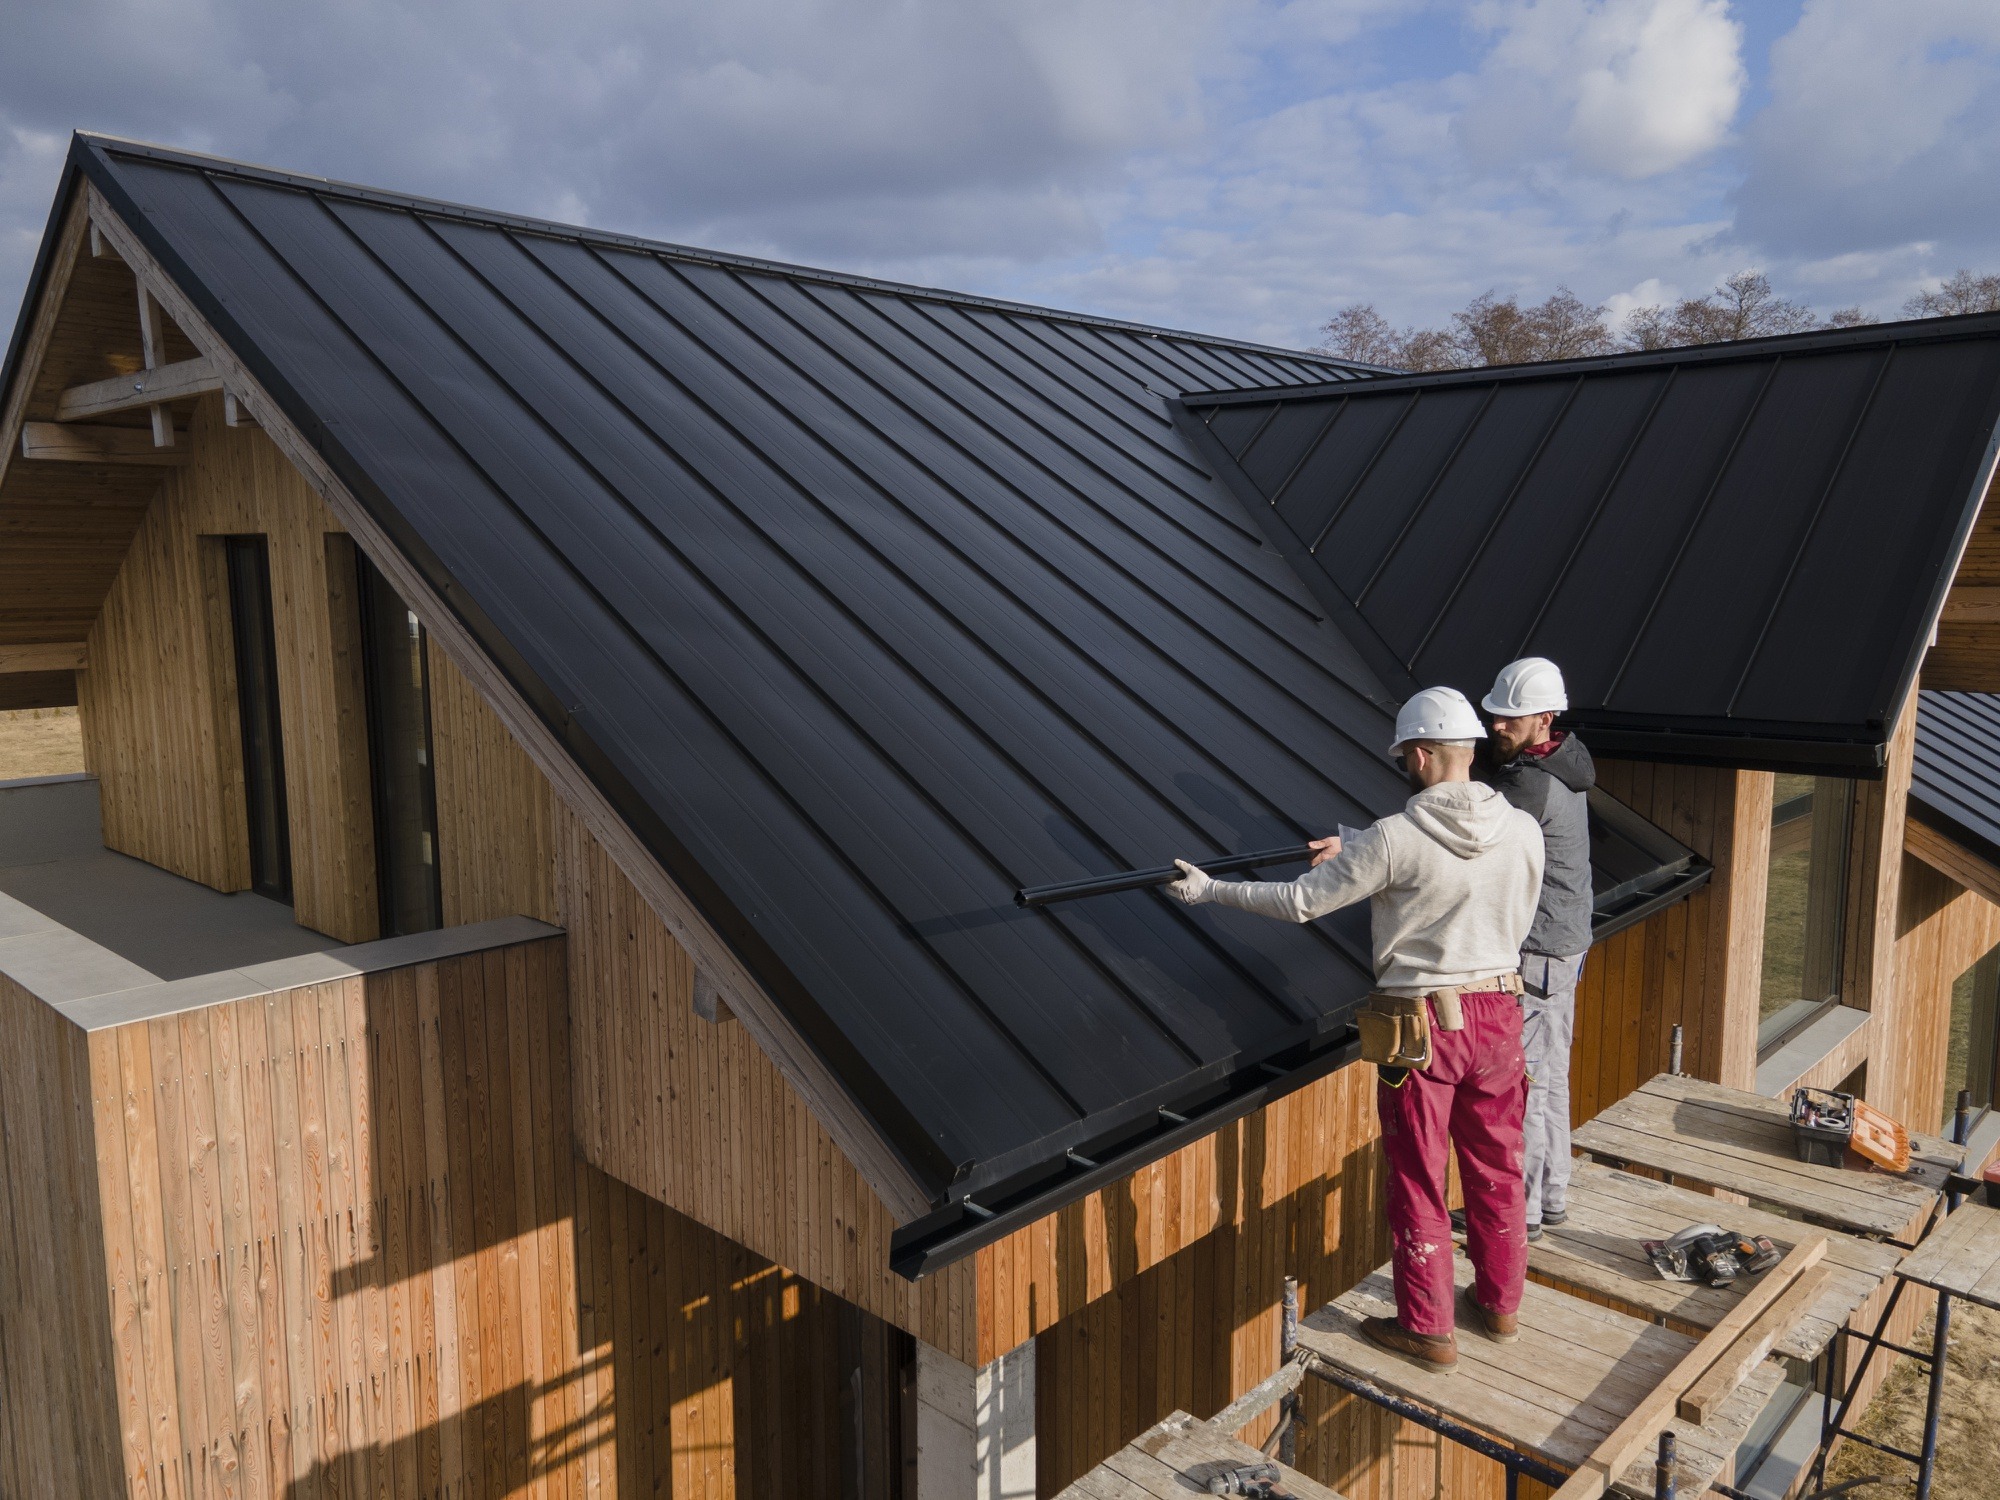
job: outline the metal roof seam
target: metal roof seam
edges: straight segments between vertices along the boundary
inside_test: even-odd
[[[1782,356],[1773,360],[1755,396],[1748,405],[1729,446],[1722,455],[1701,499],[1694,509],[1646,610],[1633,630],[1622,657],[1602,695],[1603,702],[1609,704],[1646,633],[1647,628],[1672,582],[1679,565],[1731,466],[1734,459],[1783,363]]]
[[[1405,516],[1396,534],[1354,596],[1357,605],[1364,604],[1370,591],[1391,563],[1401,545],[1421,518],[1431,499],[1450,473],[1456,461],[1492,406],[1498,386],[1490,389],[1477,410],[1467,422],[1427,485]]]
[[[1308,556],[1301,560],[1302,541],[1275,509],[1262,503],[1255,486],[1218,436],[1193,412],[1175,402],[1178,423],[1193,447],[1213,466],[1219,482],[1238,499],[1263,528],[1271,545],[1299,576],[1303,584],[1328,611],[1331,623],[1356,651],[1376,679],[1373,685],[1380,695],[1370,694],[1368,699],[1392,721],[1396,705],[1417,688],[1408,671],[1373,626]]]
[[[1128,419],[1122,410],[1102,402],[1086,388],[1048,365],[1034,364],[1034,368],[1106,416],[1163,459],[1196,480],[1206,480],[1206,474],[1169,443]],[[1075,419],[1046,392],[1038,390],[982,346],[977,345],[960,328],[949,326],[927,305],[913,302],[906,304],[914,314],[1007,381],[1014,388],[1046,404],[1051,410]],[[1163,480],[1178,491],[1193,494],[1179,479],[1161,475]],[[978,330],[988,339],[994,336],[972,320],[961,317],[956,320]],[[1137,403],[1127,400],[1118,403],[1118,407],[1136,407]],[[1028,358],[1016,352],[1016,358]]]
[[[1119,560],[1103,553],[1095,544],[1079,534],[1060,516],[1048,511],[1034,495],[991,473],[989,468],[989,476],[1025,503],[1043,513],[1050,523],[1070,535],[1077,545],[1091,551],[1108,568],[1126,578],[1133,587],[1149,595],[1162,607],[1185,620],[1191,629],[1208,639],[1216,649],[1236,659],[1246,668],[1270,684],[1274,690],[1291,699],[1353,745],[1365,756],[1371,756],[1370,747],[1352,727],[1308,699],[1303,698],[1271,677],[1264,664],[1249,658],[1189,616],[1181,605],[1135,575]],[[1140,648],[1158,657],[1166,668],[1185,677],[1206,696],[1215,696],[1212,686],[1192,673],[1184,662],[1143,632],[1130,631],[1128,622],[1115,621],[1127,630]],[[929,474],[942,492],[957,494],[954,488],[886,435],[881,435],[882,441],[904,452],[906,459]],[[1306,657],[1316,670],[1326,672],[1331,689],[1346,693],[1361,701],[1367,701],[1354,685],[1346,683],[1336,674],[1326,671],[1323,665]],[[1257,622],[1260,628],[1272,637],[1273,644],[1294,655],[1303,655],[1296,643],[1271,630],[1267,622]],[[839,395],[815,380],[827,397],[841,404],[856,423],[866,426],[874,426]],[[1310,764],[1294,748],[1259,723],[1256,728],[1268,735],[1281,752],[1306,765]],[[1048,568],[1047,560],[1028,552],[1029,560],[1039,567]],[[1243,612],[1240,605],[1225,598],[1222,602],[1239,613]],[[879,385],[856,370],[856,376],[879,390]],[[772,356],[790,363],[787,356],[772,348]],[[800,331],[825,348],[824,342],[808,332]],[[1001,535],[1018,546],[1018,540],[1002,531]],[[970,459],[980,467],[986,468],[982,461]],[[839,360],[839,354],[829,350],[831,356]],[[1178,733],[1184,733],[1179,727],[1169,725]],[[934,432],[935,424],[926,423]],[[1090,602],[1089,595],[1079,595]]]
[[[1190,584],[1208,590],[1271,635],[1277,643],[1289,645],[1288,638],[1229,591],[1212,584],[1160,546],[1144,531],[1111,515],[1082,486],[1030,452],[932,379],[914,369],[909,361],[830,307],[827,311],[894,364],[956,409],[959,414],[1047,476],[1053,484],[1094,508],[1169,565],[1187,574]],[[1313,618],[1313,612],[1268,578],[1259,575],[1238,558],[1146,497],[1137,485],[1116,475],[1058,432],[1028,416],[1003,398],[1002,404],[1060,449],[1163,523],[1174,528],[1270,600]],[[1172,484],[1173,490],[1200,506],[1200,498],[1183,486]],[[894,327],[879,310],[870,308],[872,315]],[[1243,541],[1254,544],[1257,538],[1244,536]],[[1232,531],[1239,522],[1231,517]]]
[[[1891,343],[1878,366],[1875,376],[1852,418],[1847,435],[1796,544],[1791,550],[1784,575],[1754,639],[1744,657],[1743,665],[1725,703],[1725,714],[1732,714],[1757,661],[1799,568],[1802,559],[1844,469],[1847,460],[1894,360],[1898,346]]]
[[[1348,407],[1349,396],[1344,395],[1329,402],[1329,413],[1311,440],[1268,498],[1269,505],[1275,512],[1299,474],[1317,453],[1320,447]],[[1246,448],[1244,457],[1249,456]]]
[[[1413,394],[1393,421],[1369,458],[1314,536],[1305,545],[1305,552],[1316,557],[1319,548],[1342,517],[1382,457],[1388,450],[1410,417],[1418,408],[1424,393],[1420,391]]]
[[[1541,600],[1510,654],[1510,659],[1517,659],[1525,653],[1538,627],[1594,532],[1606,506],[1650,429],[1654,418],[1674,384],[1679,367],[1671,367],[1659,387],[1602,486],[1587,518],[1551,583],[1541,591]]]
[[[1491,541],[1511,512],[1516,500],[1535,470],[1538,461],[1584,386],[1584,381],[1578,377],[1544,429],[1456,578],[1432,613],[1431,622],[1410,652],[1412,670],[1452,609]]]

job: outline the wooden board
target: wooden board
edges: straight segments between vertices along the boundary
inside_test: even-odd
[[[1738,1302],[1747,1283],[1725,1289],[1665,1280],[1657,1276],[1641,1247],[1641,1241],[1663,1239],[1693,1223],[1712,1222],[1744,1234],[1769,1236],[1784,1251],[1797,1242],[1803,1227],[1798,1221],[1587,1161],[1576,1162],[1568,1197],[1569,1219],[1564,1225],[1546,1227],[1543,1239],[1528,1248],[1531,1276],[1613,1299],[1631,1312],[1664,1319],[1687,1332],[1711,1329]],[[1826,1229],[1828,1280],[1804,1318],[1777,1341],[1776,1353],[1803,1359],[1817,1358],[1843,1326],[1895,1270],[1904,1252],[1875,1240]]]
[[[1904,1174],[1829,1167],[1797,1160],[1787,1103],[1693,1079],[1661,1074],[1574,1131],[1573,1144],[1594,1156],[1640,1165],[1782,1206],[1818,1224],[1882,1238],[1899,1234],[1935,1202],[1956,1153],[1938,1138],[1913,1134],[1914,1165]]]
[[[1221,1430],[1182,1411],[1175,1411],[1061,1491],[1058,1500],[1188,1500],[1189,1495],[1206,1495],[1210,1479],[1234,1469],[1267,1461],[1262,1453]],[[1280,1484],[1299,1500],[1341,1500],[1333,1490],[1287,1466],[1279,1465]]]
[[[1459,1338],[1459,1364],[1450,1374],[1429,1370],[1379,1348],[1358,1333],[1361,1318],[1394,1313],[1393,1281],[1386,1267],[1302,1322],[1299,1343],[1317,1358],[1567,1469],[1580,1465],[1697,1345],[1696,1339],[1531,1283],[1525,1288],[1519,1342],[1502,1346],[1470,1332]],[[1748,1428],[1782,1383],[1782,1367],[1767,1363],[1753,1373],[1705,1427],[1670,1416],[1660,1424],[1677,1435],[1681,1492],[1699,1495],[1725,1470]],[[1653,1493],[1651,1458],[1627,1465],[1617,1487],[1646,1497]],[[1457,1285],[1470,1286],[1472,1270],[1462,1256],[1453,1258]]]
[[[1902,1279],[1966,1298],[1989,1308],[2000,1309],[2000,1211],[1970,1202],[1962,1204],[1900,1263],[1897,1273]]]

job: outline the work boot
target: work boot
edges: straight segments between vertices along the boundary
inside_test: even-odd
[[[1370,1342],[1407,1358],[1424,1368],[1443,1373],[1455,1368],[1458,1356],[1454,1337],[1450,1335],[1436,1336],[1413,1333],[1407,1330],[1393,1317],[1371,1317],[1361,1320],[1361,1331]]]
[[[1470,1321],[1476,1324],[1487,1338],[1497,1343],[1508,1344],[1519,1341],[1518,1314],[1492,1312],[1479,1302],[1472,1286],[1463,1289],[1462,1301],[1470,1311]]]
[[[1567,1222],[1568,1216],[1566,1210],[1549,1210],[1544,1208],[1540,1222],[1545,1227],[1559,1227]]]

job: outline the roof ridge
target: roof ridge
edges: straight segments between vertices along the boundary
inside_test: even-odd
[[[1903,344],[1933,343],[2000,332],[2000,312],[1981,312],[1821,329],[1648,350],[1620,350],[1607,354],[1555,360],[1455,367],[1423,371],[1395,371],[1368,366],[1353,366],[1372,375],[1369,390],[1400,390],[1558,378],[1687,364],[1718,364],[1735,360],[1766,359],[1775,354],[1860,350]],[[1186,405],[1204,407],[1255,403],[1272,399],[1297,400],[1352,393],[1353,383],[1336,380],[1314,384],[1223,387],[1183,392],[1178,399]]]
[[[265,166],[219,155],[99,132],[77,130],[74,138],[100,150],[210,170],[222,170],[238,177],[348,196],[359,200],[491,226],[640,251],[682,261],[757,272],[950,304],[1021,314],[1055,322],[1108,329],[1307,362],[1336,371],[1375,374],[1378,369],[1321,353],[980,295],[654,239],[379,188],[343,180]]]

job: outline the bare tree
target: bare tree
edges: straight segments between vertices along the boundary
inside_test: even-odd
[[[1463,366],[1510,364],[1590,356],[1613,348],[1603,307],[1586,304],[1566,287],[1561,287],[1544,302],[1524,309],[1514,297],[1502,299],[1489,290],[1453,316],[1452,340],[1456,346],[1456,364]]]
[[[1629,349],[1659,349],[1799,332],[1822,326],[1809,306],[1776,296],[1767,276],[1756,270],[1733,274],[1706,296],[1683,299],[1671,308],[1656,305],[1636,308],[1627,315],[1623,330],[1623,346]],[[1845,309],[1841,315],[1859,321],[1867,317],[1858,309]]]
[[[1935,290],[1919,292],[1905,302],[1903,310],[1908,316],[1918,318],[2000,311],[2000,275],[1989,274],[1976,276],[1962,267]]]
[[[1457,363],[1449,336],[1435,330],[1417,328],[1395,329],[1372,304],[1359,303],[1340,308],[1321,329],[1321,340],[1315,349],[1342,358],[1396,369],[1427,371],[1452,367]]]
[[[1395,328],[1369,303],[1356,303],[1340,309],[1322,329],[1321,351],[1361,362],[1414,371],[1585,358],[1619,350],[1652,350],[1872,323],[1877,320],[1860,307],[1842,308],[1822,321],[1808,305],[1778,296],[1764,272],[1748,270],[1731,275],[1705,296],[1630,309],[1614,337],[1605,307],[1586,303],[1563,285],[1542,303],[1522,307],[1519,298],[1488,290],[1452,315],[1448,329]],[[2000,276],[1976,277],[1961,271],[1935,293],[1923,293],[1908,305],[1914,315],[1922,301],[1925,315],[1949,311],[2000,310]]]

